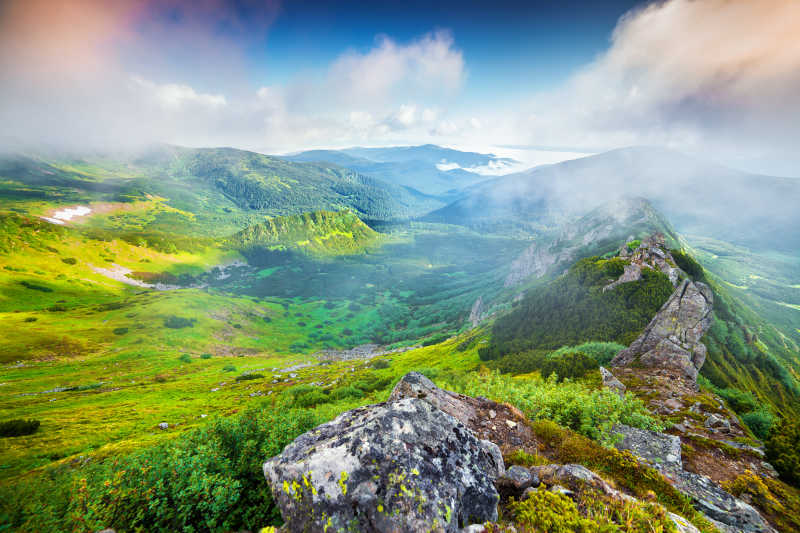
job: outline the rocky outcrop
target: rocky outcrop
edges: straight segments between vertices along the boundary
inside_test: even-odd
[[[636,361],[647,367],[666,367],[679,369],[686,377],[694,381],[705,360],[706,348],[700,341],[710,326],[713,300],[712,292],[707,285],[685,279],[678,286],[638,338],[626,349],[619,352],[612,361],[611,366],[626,366]]]
[[[642,279],[642,273],[641,266],[635,263],[628,264],[630,265],[625,265],[623,274],[615,281],[604,286],[602,290],[605,292],[613,289],[621,284],[636,281]]]
[[[696,509],[715,522],[718,528],[724,532],[770,532],[774,531],[755,508],[731,495],[706,476],[684,470],[681,453],[681,439],[676,436],[662,434],[618,424],[612,429],[623,438],[615,445],[619,449],[629,451],[645,463],[658,470],[680,491],[690,498]]]
[[[512,262],[509,273],[505,279],[504,286],[509,287],[519,284],[531,277],[541,277],[556,265],[566,263],[576,258],[579,247],[571,247],[560,248],[558,241],[554,244],[550,245],[535,243],[530,246],[516,259]]]
[[[526,421],[525,416],[517,409],[507,404],[500,404],[484,398],[475,398],[447,391],[438,387],[428,378],[418,372],[410,372],[399,381],[391,393],[389,401],[396,401],[407,398],[418,398],[454,417],[477,435],[480,439],[493,442],[505,451],[529,445],[534,441],[532,432]]]
[[[469,321],[474,329],[476,327],[486,318],[486,311],[484,303],[481,296],[479,296],[474,303],[471,310],[469,317]]]
[[[626,386],[620,381],[609,371],[605,368],[601,366],[599,369],[601,374],[602,381],[603,387],[611,389],[618,393],[621,397],[626,392]]]
[[[496,520],[499,496],[493,483],[502,473],[502,459],[498,465],[496,446],[492,449],[455,418],[420,398],[406,398],[355,409],[300,436],[281,453],[264,464],[264,472],[289,531],[355,531],[372,532],[424,531],[455,532],[470,524]]]

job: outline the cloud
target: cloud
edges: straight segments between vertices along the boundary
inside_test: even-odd
[[[517,122],[515,131],[532,144],[574,145],[609,147],[633,144],[662,144],[690,150],[718,153],[724,159],[768,152],[789,151],[800,133],[800,19],[800,3],[793,0],[670,0],[656,3],[629,12],[620,19],[613,33],[609,49],[552,94],[537,94],[526,104],[527,116]]]
[[[225,96],[220,94],[205,94],[196,92],[192,87],[186,85],[176,84],[164,84],[160,85],[137,76],[132,76],[131,79],[134,83],[146,91],[153,98],[165,108],[172,110],[178,110],[190,105],[197,105],[208,108],[215,108],[224,107],[227,103]]]

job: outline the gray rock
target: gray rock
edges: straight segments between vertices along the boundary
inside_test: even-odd
[[[407,398],[419,398],[450,415],[466,425],[478,417],[474,407],[463,401],[456,394],[439,388],[432,381],[422,374],[417,372],[409,372],[401,379],[394,388],[387,402],[392,402]]]
[[[701,533],[700,530],[684,518],[669,511],[668,515],[675,525],[679,533]]]
[[[289,531],[321,531],[325,528],[371,532],[408,531],[430,531],[455,532],[470,524],[496,520],[498,496],[491,474],[498,471],[496,460],[470,430],[454,418],[425,401],[415,398],[367,406],[350,411],[300,436],[281,453],[264,464],[264,472]]]
[[[692,499],[694,506],[701,512],[711,519],[721,524],[724,531],[777,533],[752,506],[736,498],[721,488],[706,476],[682,470],[674,475],[670,476],[677,488]]]
[[[526,489],[539,484],[538,478],[533,475],[529,469],[518,465],[513,465],[507,470],[505,474],[497,479],[495,483],[501,498],[506,498],[513,497],[518,499]]]
[[[169,424],[165,422],[163,422],[158,424],[159,429],[164,430],[168,429],[169,428]]]
[[[486,527],[481,524],[473,524],[471,525],[466,527],[462,529],[460,533],[482,533],[486,532]]]
[[[601,366],[600,371],[602,379],[603,386],[611,389],[617,392],[620,396],[624,395],[626,390],[626,386],[621,382],[609,371],[605,368]]]
[[[713,298],[710,288],[702,283],[695,283],[685,279],[675,290],[638,338],[626,349],[619,352],[612,361],[612,366],[626,366],[637,360],[644,366],[678,368],[684,375],[694,381],[705,360],[707,348],[699,341],[710,327]]]
[[[611,429],[614,433],[622,435],[623,439],[616,444],[617,449],[630,451],[634,455],[656,469],[663,471],[678,471],[682,469],[681,442],[679,437],[631,427],[623,424],[617,424]]]
[[[602,291],[605,292],[609,290],[613,290],[618,285],[635,281],[642,279],[642,273],[641,266],[635,263],[632,263],[624,266],[624,271],[617,280],[603,287]]]
[[[727,433],[731,432],[731,425],[729,420],[716,414],[712,414],[704,421],[704,426],[707,428]]]

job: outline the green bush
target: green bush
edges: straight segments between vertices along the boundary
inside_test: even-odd
[[[52,288],[39,284],[40,283],[31,282],[23,280],[19,283],[25,287],[32,290],[36,290],[42,292],[53,292]]]
[[[188,327],[193,327],[197,319],[189,319],[172,315],[165,317],[163,322],[164,326],[168,328],[175,329],[180,329]]]
[[[66,264],[71,265],[75,265],[77,262],[76,258],[68,257],[66,258],[62,258],[61,261]]]
[[[306,408],[329,402],[331,401],[331,397],[318,389],[299,395],[295,399],[295,406]]]
[[[553,353],[560,355],[569,352],[581,352],[595,359],[599,365],[607,365],[616,355],[620,351],[626,348],[624,345],[613,342],[588,342],[572,347],[566,346],[560,348]]]
[[[201,359],[207,360],[212,358],[212,354],[210,353],[204,353],[200,355]]]
[[[39,319],[36,317],[26,317],[24,320],[24,322],[29,323],[35,322]]]
[[[390,362],[384,359],[378,359],[374,361],[373,361],[371,366],[375,369],[385,369],[390,367]]]
[[[128,333],[129,329],[126,327],[118,327],[113,330],[113,334],[118,335],[123,335],[127,333]]]
[[[496,360],[487,362],[489,367],[497,370],[502,373],[519,374],[526,374],[534,371],[541,370],[543,364],[548,354],[547,350],[528,350],[523,352],[508,354]]]
[[[249,410],[237,417],[217,420],[163,445],[147,448],[129,455],[91,465],[76,472],[71,482],[63,477],[39,486],[55,485],[60,491],[21,491],[27,498],[3,503],[7,515],[4,520],[13,531],[96,531],[107,528],[123,531],[255,531],[267,525],[279,525],[281,521],[268,485],[264,482],[262,466],[264,460],[277,454],[298,435],[314,427],[320,422],[313,413],[303,410],[283,409],[279,410]],[[42,502],[42,492],[50,499]]]
[[[662,422],[651,415],[642,401],[629,393],[621,397],[609,389],[596,389],[579,382],[557,383],[555,375],[546,380],[535,377],[519,380],[494,372],[484,374],[469,374],[451,383],[442,384],[445,388],[474,397],[481,396],[500,402],[508,402],[518,407],[532,420],[548,419],[594,439],[609,443],[616,438],[610,430],[615,423],[622,423],[639,428],[660,431],[665,427]]]
[[[339,400],[353,398],[361,398],[364,396],[364,392],[360,389],[356,387],[352,386],[344,386],[331,390],[330,397],[334,400]]]
[[[583,377],[588,372],[598,368],[598,364],[596,360],[581,352],[568,352],[561,354],[552,354],[545,359],[542,365],[541,374],[545,379],[554,374],[557,376],[557,381],[561,381],[565,379],[574,379]]]
[[[35,433],[38,429],[41,421],[29,419],[15,419],[7,421],[0,422],[0,437],[12,437],[28,435]]]
[[[448,339],[451,336],[447,333],[438,334],[430,337],[422,342],[422,346],[429,346],[433,345],[438,344]]]
[[[774,466],[783,481],[800,488],[800,422],[784,419],[774,427],[765,443],[766,455],[767,460]]]
[[[191,363],[192,361],[192,357],[188,354],[182,354],[179,358],[180,361],[186,363]]]
[[[756,437],[763,440],[768,437],[774,423],[774,416],[769,411],[761,409],[763,410],[752,411],[741,415],[741,419],[750,429]]]
[[[237,382],[244,381],[262,379],[266,376],[256,373],[245,373],[236,377],[235,379]]]
[[[641,244],[641,240],[637,239],[636,239],[626,243],[627,248],[632,251],[638,248]]]
[[[222,371],[227,372],[232,372],[236,371],[236,367],[235,366],[231,364],[226,364],[222,369]]]

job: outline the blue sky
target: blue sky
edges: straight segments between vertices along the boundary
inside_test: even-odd
[[[501,152],[507,146],[538,146],[538,162],[633,145],[661,145],[710,158],[735,167],[786,175],[800,175],[800,155],[795,147],[800,128],[800,3],[792,0],[724,0],[463,2],[316,2],[268,0],[6,0],[0,3],[0,137],[29,144],[122,147],[158,141],[195,146],[226,145],[276,154],[305,149],[431,143],[473,150]]]

